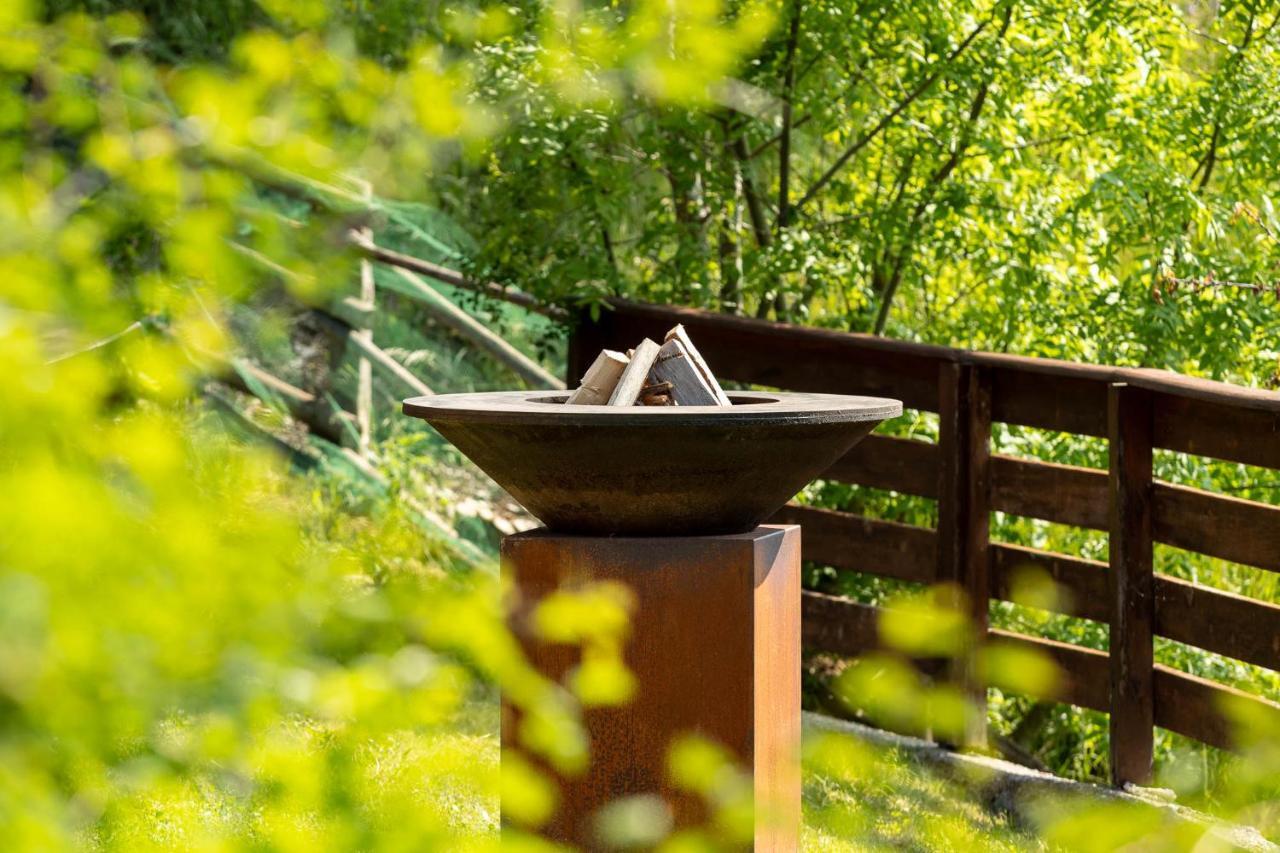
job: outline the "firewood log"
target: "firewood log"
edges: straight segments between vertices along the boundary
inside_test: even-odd
[[[678,324],[665,335],[664,342],[678,340],[683,345],[686,352],[686,356],[701,376],[715,397],[715,403],[719,405],[731,405],[730,401],[707,364],[695,346],[682,324]]]
[[[629,359],[621,353],[607,349],[602,351],[586,372],[578,389],[565,402],[569,404],[588,405],[603,405],[607,404],[624,371],[629,363]]]
[[[683,343],[677,338],[672,338],[663,345],[649,374],[651,382],[669,382],[671,386],[670,396],[675,404],[681,406],[711,406],[718,405],[717,397],[689,357],[688,352]]]
[[[658,343],[646,338],[636,347],[630,362],[624,370],[607,404],[611,406],[631,406],[636,404],[641,390],[648,382],[648,376],[660,349]]]

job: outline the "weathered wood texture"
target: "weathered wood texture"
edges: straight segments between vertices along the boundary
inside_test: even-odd
[[[659,345],[651,339],[645,338],[636,347],[633,352],[629,353],[630,360],[624,369],[608,401],[609,406],[631,406],[635,404],[643,387],[646,383],[652,366],[660,351]]]
[[[1108,411],[1110,454],[1111,523],[1110,534],[1110,665],[1111,681],[1110,738],[1111,778],[1115,785],[1148,783],[1152,769],[1154,708],[1152,687],[1154,602],[1151,495],[1152,469],[1152,408],[1148,391],[1117,383],[1110,388]]]
[[[1155,633],[1164,637],[1274,670],[1280,671],[1280,606],[1214,589],[1171,577],[1156,575],[1154,588],[1155,602]]]
[[[666,382],[671,384],[670,396],[676,405],[719,405],[719,398],[691,358],[688,350],[679,338],[666,340],[657,354],[649,374],[650,381],[659,383]]]
[[[828,469],[825,476],[831,479],[936,499],[938,493],[939,455],[937,445],[917,440],[871,435],[864,439]]]
[[[1280,467],[1280,411],[1273,407],[1255,409],[1248,406],[1254,399],[1252,395],[1241,394],[1235,402],[1227,402],[1235,395],[1222,391],[1223,399],[1179,396],[1170,392],[1154,394],[1155,426],[1153,440],[1157,447],[1275,469]],[[1235,389],[1242,393],[1248,389]]]
[[[567,404],[582,405],[603,405],[607,403],[630,360],[620,352],[604,349],[597,357],[581,378],[581,383],[566,400]]]
[[[844,569],[921,583],[930,583],[937,579],[936,532],[931,529],[816,508],[788,504],[771,519],[773,523],[802,525],[804,530],[804,559]]]
[[[732,405],[730,400],[682,325],[678,324],[665,335],[665,343],[669,344],[673,341],[679,342],[692,365],[712,393],[715,405]]]
[[[671,786],[665,763],[672,743],[682,735],[696,733],[722,744],[753,774],[757,803],[756,850],[785,851],[798,849],[800,796],[798,757],[800,741],[800,531],[794,527],[763,526],[749,535],[635,539],[561,536],[540,531],[508,537],[502,545],[502,567],[522,596],[509,621],[534,668],[559,681],[579,662],[575,647],[541,642],[530,629],[529,614],[538,601],[557,590],[573,590],[598,581],[620,582],[631,590],[635,603],[623,656],[639,687],[632,702],[616,708],[590,708],[583,713],[590,744],[590,765],[580,777],[556,777],[561,785],[560,804],[545,831],[550,838],[588,849],[601,849],[592,824],[597,809],[622,795],[657,794],[670,804],[677,827],[691,827],[707,819],[701,798]],[[521,751],[519,714],[506,706],[502,724],[503,748]]]
[[[806,590],[802,595],[802,638],[805,646],[817,650],[854,657],[878,646],[879,608],[839,597]]]
[[[1002,600],[1013,600],[1014,586],[1020,572],[1031,571],[1045,574],[1057,585],[1060,595],[1059,612],[1106,623],[1110,621],[1109,590],[1109,570],[1107,564],[1015,545],[999,543],[991,546],[992,597]]]
[[[938,488],[937,579],[957,585],[965,594],[975,637],[981,642],[988,628],[989,570],[989,511],[988,504],[990,461],[991,395],[989,378],[983,369],[949,362],[939,367],[939,400],[940,412]],[[970,707],[964,737],[966,745],[982,747],[986,739],[986,689],[977,670],[978,647],[965,648],[955,661],[952,677],[969,700]]]
[[[1060,676],[1052,691],[1038,698],[1058,700],[1082,707],[1103,711],[1110,710],[1110,693],[1108,682],[1109,657],[1107,653],[1070,644],[994,629],[990,633],[991,641],[1011,644],[1044,656],[1057,666]]]
[[[1194,489],[1157,482],[1152,495],[1154,536],[1159,541],[1181,548],[1280,573],[1280,507],[1218,495]]]
[[[724,380],[787,389],[897,397],[909,407],[940,413],[941,442],[870,435],[824,474],[831,479],[938,500],[939,530],[790,505],[775,518],[805,526],[804,560],[919,583],[979,577],[984,567],[965,562],[962,555],[981,550],[978,519],[993,511],[1109,532],[1112,565],[1003,543],[985,546],[985,581],[991,598],[1011,599],[1020,571],[1045,572],[1064,592],[1054,609],[1111,625],[1115,661],[1102,652],[991,630],[988,635],[1049,654],[1071,677],[1057,699],[1113,713],[1113,724],[1139,746],[1116,758],[1116,780],[1141,778],[1150,761],[1145,752],[1153,723],[1222,747],[1231,745],[1230,729],[1219,700],[1246,701],[1270,713],[1277,705],[1152,663],[1151,637],[1161,636],[1272,669],[1280,668],[1280,607],[1151,572],[1152,542],[1280,572],[1280,507],[1153,481],[1148,466],[1153,449],[1162,449],[1280,470],[1280,394],[1144,369],[1127,369],[959,350],[615,300],[598,323],[582,325],[569,344],[572,353],[622,345],[682,323],[697,342],[708,365]],[[1113,472],[996,455],[966,474],[955,451],[962,443],[961,403],[951,401],[967,387],[950,376],[979,374],[989,399],[989,420],[1110,439]],[[876,645],[875,609],[808,592],[804,599],[806,646],[850,656]],[[1112,412],[1113,393],[1123,413]],[[972,505],[959,509],[958,494]]]
[[[1105,530],[1109,527],[1106,471],[1036,461],[998,455],[991,459],[991,508],[998,511],[1069,525]]]
[[[1280,704],[1253,696],[1240,690],[1157,664],[1154,668],[1155,723],[1162,727],[1224,749],[1236,747],[1235,733],[1230,705],[1235,705],[1252,717],[1265,717],[1269,722],[1264,726],[1274,731],[1280,724]]]

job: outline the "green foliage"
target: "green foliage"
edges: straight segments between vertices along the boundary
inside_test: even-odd
[[[409,194],[459,156],[473,156],[504,116],[470,97],[470,52],[412,33],[406,42],[354,37],[347,24],[368,10],[340,3],[163,4],[89,1],[0,5],[0,418],[0,832],[8,849],[396,849],[498,845],[496,804],[536,825],[544,771],[534,769],[516,786],[496,775],[495,686],[524,714],[517,734],[533,755],[567,773],[587,758],[577,707],[625,700],[630,682],[617,657],[626,603],[586,588],[588,607],[614,600],[612,623],[579,620],[587,657],[575,681],[559,686],[530,671],[502,620],[499,582],[433,533],[397,481],[340,489],[344,456],[283,438],[276,443],[320,472],[302,479],[266,451],[244,443],[202,401],[227,399],[207,381],[239,371],[237,331],[262,354],[288,349],[280,307],[293,301],[325,301],[351,282],[356,268],[341,238],[354,223],[386,224],[395,239],[442,248],[462,236],[433,226],[429,207],[368,198],[365,182]],[[558,46],[549,84],[598,72],[616,83],[697,92],[730,71],[753,17],[726,18],[712,5],[688,15],[659,3],[640,3],[617,33],[597,33],[581,51],[550,8],[518,21],[481,14],[470,22],[471,42],[499,37],[518,23]],[[288,427],[280,414],[261,409],[231,419],[240,429]],[[705,58],[692,73],[674,73],[670,56]],[[279,395],[246,378],[268,403]],[[669,32],[682,39],[676,54],[663,42]]]
[[[382,480],[356,480],[350,458],[297,437],[260,380],[244,379],[268,404],[223,421],[205,406],[246,353],[296,370],[287,317],[298,302],[324,303],[348,289],[357,267],[342,238],[351,227],[375,226],[395,247],[522,285],[551,300],[579,304],[611,291],[863,329],[884,315],[898,333],[1054,354],[1187,365],[1215,374],[1256,375],[1271,352],[1241,337],[1275,318],[1224,292],[1151,304],[1145,296],[1164,274],[1258,277],[1272,264],[1269,119],[1273,12],[1235,4],[1203,21],[1162,5],[805,4],[776,15],[767,3],[467,4],[101,0],[14,0],[0,5],[0,686],[0,834],[12,849],[383,849],[527,846],[559,795],[538,765],[496,758],[496,688],[524,711],[518,737],[545,764],[572,773],[587,760],[577,709],[623,702],[635,687],[620,662],[628,599],[609,586],[553,599],[539,613],[542,632],[582,646],[582,664],[560,685],[530,672],[501,620],[499,582],[421,512],[452,499],[424,482],[423,457],[450,458],[438,444],[382,423]],[[1026,839],[976,813],[905,828],[915,803],[965,799],[950,786],[854,762],[859,779],[820,779],[807,795],[817,843],[863,833],[889,844],[1016,847]],[[670,755],[673,779],[706,799],[714,820],[704,829],[666,839],[667,850],[733,845],[750,825],[744,779],[719,747],[691,739]],[[914,724],[951,732],[967,722],[963,698],[885,659],[844,681]],[[395,302],[377,333],[440,387],[502,382]],[[1274,826],[1276,754],[1261,732],[1249,763],[1215,794],[1222,810]],[[931,652],[956,656],[971,640],[952,598],[907,603],[910,618],[884,630],[905,643],[926,624]],[[611,840],[650,844],[663,835],[653,801],[633,800],[601,816]],[[1015,689],[1053,674],[1039,663],[994,651],[986,663]],[[827,491],[825,501],[862,502],[899,517],[928,516],[928,507],[881,496]],[[303,477],[226,427],[262,431],[316,471]],[[1103,820],[1129,832],[1125,816],[1108,813],[1045,829],[1066,844]],[[551,339],[547,326],[483,304],[492,324]],[[776,140],[779,79],[793,119],[789,158]],[[874,598],[901,591],[828,576],[822,580]],[[828,769],[852,748],[825,742],[810,755]],[[820,170],[855,142],[860,149],[826,182]],[[1095,726],[1065,727],[1099,756]],[[1069,534],[1036,528],[1021,534],[1050,543]],[[1186,476],[1230,476],[1171,461]]]
[[[1275,375],[1276,297],[1230,288],[1165,293],[1173,278],[1233,280],[1271,286],[1280,254],[1273,200],[1280,150],[1270,129],[1277,95],[1277,9],[1249,0],[1205,6],[1135,0],[1103,4],[978,2],[904,3],[797,0],[782,5],[781,22],[734,87],[721,87],[712,109],[672,110],[633,98],[620,116],[586,109],[566,116],[531,84],[530,55],[518,41],[485,52],[481,88],[522,104],[529,117],[502,136],[484,163],[448,180],[450,210],[479,237],[482,265],[492,276],[566,303],[609,293],[959,345],[1080,360],[1158,366],[1261,383]]]
[[[982,780],[951,779],[922,766],[900,751],[873,746],[851,737],[816,731],[807,733],[804,745],[806,834],[803,840],[804,850],[829,851],[860,850],[967,850],[1018,851],[1047,849],[1032,831],[1012,827],[1006,818],[993,817],[972,791]]]

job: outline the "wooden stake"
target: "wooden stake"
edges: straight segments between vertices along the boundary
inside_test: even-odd
[[[373,264],[368,260],[361,260],[360,265],[360,303],[366,308],[360,323],[352,333],[353,340],[361,350],[357,363],[357,374],[356,413],[359,432],[359,451],[362,456],[368,456],[371,451],[373,422],[373,365],[366,352],[374,346],[373,331],[376,291]],[[371,203],[373,196],[372,184],[359,179],[361,194],[367,203]],[[360,230],[360,236],[372,244],[374,234],[370,227]]]
[[[651,382],[669,382],[671,386],[671,397],[677,406],[713,406],[719,404],[715,394],[695,365],[690,357],[687,349],[678,337],[672,337],[661,348],[650,372]]]
[[[629,363],[629,358],[621,353],[606,349],[601,352],[582,378],[581,386],[566,400],[566,404],[585,405],[604,405],[608,403],[613,392]]]
[[[660,348],[656,342],[646,338],[637,346],[631,359],[622,374],[608,402],[609,406],[633,406],[637,401],[641,390],[647,382],[651,367],[658,355]]]
[[[682,324],[678,324],[665,335],[664,342],[679,341],[683,346],[687,357],[712,393],[715,398],[715,405],[731,405],[730,401],[701,355],[695,346]]]

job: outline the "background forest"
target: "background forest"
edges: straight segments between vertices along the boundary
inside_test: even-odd
[[[497,844],[499,800],[518,846],[556,796],[535,768],[497,762],[496,688],[529,709],[529,741],[558,768],[583,761],[578,707],[625,700],[627,680],[615,657],[627,606],[608,590],[558,602],[546,621],[594,653],[596,665],[570,686],[545,684],[525,668],[501,623],[493,544],[528,520],[432,434],[398,416],[402,388],[378,376],[368,442],[332,412],[353,402],[360,377],[352,353],[329,361],[308,309],[335,306],[358,289],[360,263],[344,236],[367,227],[381,244],[534,295],[544,306],[593,311],[609,295],[979,349],[1178,371],[1272,389],[1280,384],[1280,224],[1273,203],[1280,167],[1280,4],[1257,2],[813,2],[456,3],[299,0],[10,0],[0,11],[0,762],[0,827],[16,848],[394,849]],[[1196,843],[1115,810],[1078,808],[1029,829],[984,817],[969,791],[858,745],[820,739],[810,743],[806,844],[844,850],[852,838],[921,849],[1110,849],[1141,838],[1179,850]],[[416,286],[380,267],[374,340],[435,391],[499,388],[538,381],[480,356],[466,337],[409,298]],[[1191,804],[1279,833],[1280,759],[1265,741],[1245,761],[1161,732],[1156,779]],[[992,692],[990,727],[1021,759],[1085,781],[1106,778],[1105,717]],[[564,322],[432,283],[548,373],[563,374]],[[722,815],[706,832],[669,840],[672,850],[734,842],[733,775],[715,749],[693,743],[672,762]],[[1261,470],[1158,453],[1160,478],[1276,504],[1280,482]],[[1276,575],[1161,548],[1157,571],[1280,604]],[[930,525],[933,504],[892,493],[819,481],[802,501]],[[994,436],[1001,452],[1106,468],[1106,442],[1009,427]],[[1162,640],[1158,660],[1276,699],[1277,674]],[[1022,519],[996,517],[993,538],[1105,560],[1104,535]],[[1105,649],[1105,625],[999,603],[992,623]],[[838,716],[865,712],[838,661],[811,660],[806,703]],[[809,566],[810,586],[878,603],[910,592],[886,580]],[[318,393],[308,430],[260,369]],[[643,804],[615,816],[618,847],[655,842]],[[936,417],[913,412],[886,428],[899,435],[936,437]]]

